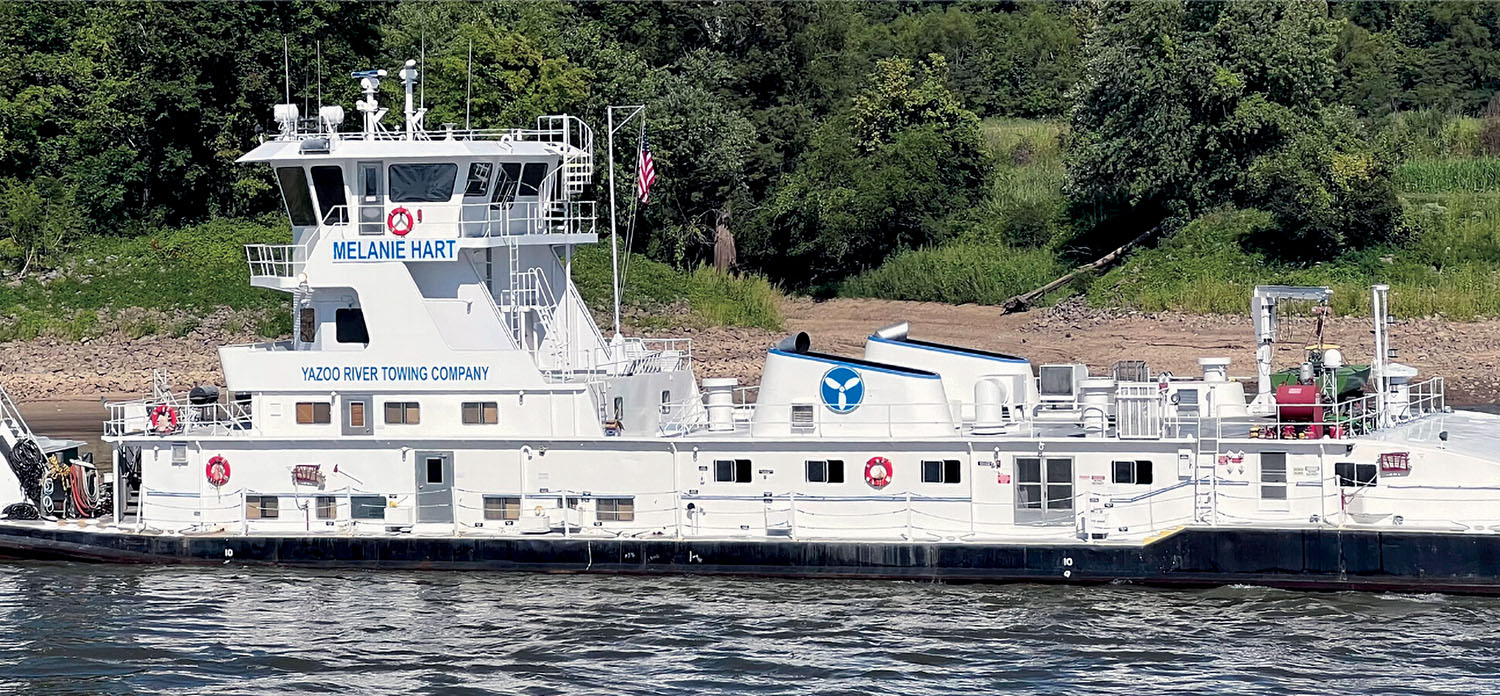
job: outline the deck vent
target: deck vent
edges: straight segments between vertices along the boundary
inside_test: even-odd
[[[791,429],[795,432],[809,432],[813,430],[815,426],[814,413],[814,406],[811,404],[793,404],[791,407]]]

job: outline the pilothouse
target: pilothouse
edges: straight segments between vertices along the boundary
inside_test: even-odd
[[[352,130],[337,105],[304,119],[294,103],[274,107],[279,131],[239,161],[273,170],[292,229],[291,244],[246,247],[250,284],[287,293],[294,326],[290,340],[221,347],[224,389],[174,390],[163,376],[147,398],[108,404],[113,465],[105,478],[66,450],[48,461],[8,400],[1,400],[0,502],[32,505],[42,520],[0,522],[0,549],[32,556],[627,572],[704,572],[1083,582],[1262,583],[1296,587],[1392,587],[1500,591],[1500,571],[1484,561],[1500,544],[1493,490],[1500,484],[1494,417],[1448,409],[1441,378],[1423,379],[1391,357],[1385,287],[1372,288],[1374,353],[1367,365],[1348,365],[1341,350],[1318,340],[1290,370],[1273,365],[1280,312],[1291,302],[1323,312],[1327,289],[1262,286],[1250,302],[1257,350],[1252,383],[1232,379],[1230,359],[1205,355],[1197,376],[1153,372],[1145,360],[1122,361],[1104,371],[919,340],[904,323],[873,330],[858,357],[817,352],[805,333],[768,348],[759,386],[695,377],[689,339],[605,337],[572,282],[574,248],[595,242],[595,132],[572,115],[542,116],[528,129],[430,129],[412,98],[418,69],[406,62],[402,122],[391,126],[377,93],[385,70],[354,72],[363,90]]]

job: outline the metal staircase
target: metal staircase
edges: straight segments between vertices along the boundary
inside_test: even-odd
[[[18,443],[24,440],[35,440],[35,436],[25,421],[11,397],[0,384],[0,454],[4,460],[8,461],[13,447]]]

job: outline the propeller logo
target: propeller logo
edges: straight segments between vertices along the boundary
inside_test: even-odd
[[[862,378],[855,370],[845,366],[831,368],[823,377],[820,386],[821,399],[827,408],[836,413],[849,413],[857,409],[863,399],[864,385]]]

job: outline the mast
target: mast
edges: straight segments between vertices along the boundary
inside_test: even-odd
[[[637,116],[643,116],[645,105],[632,105],[630,106],[611,106],[607,108],[607,125],[608,133],[607,142],[609,165],[611,254],[612,266],[614,337],[619,340],[621,334],[621,287],[616,212],[616,195],[613,139],[616,131],[626,125]],[[616,109],[631,111],[617,126],[614,121],[614,113]]]

